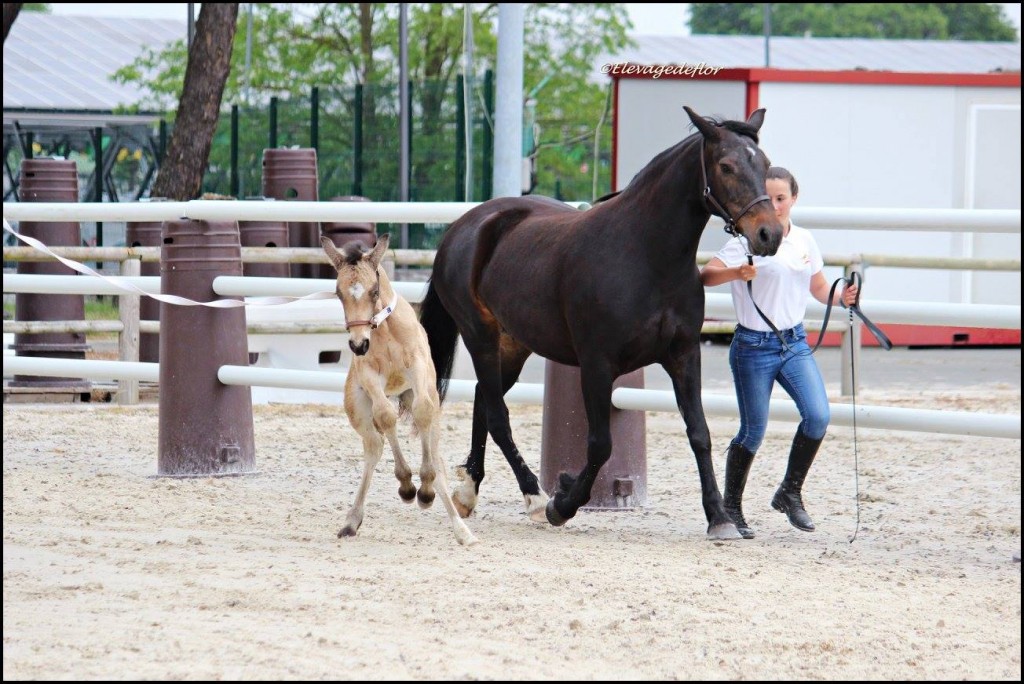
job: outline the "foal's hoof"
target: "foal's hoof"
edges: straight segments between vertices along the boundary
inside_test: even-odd
[[[402,501],[406,503],[410,503],[417,497],[417,491],[415,487],[411,485],[407,486],[400,486],[398,492]]]
[[[555,498],[548,501],[546,508],[546,520],[553,526],[559,527],[564,525],[569,519],[562,517],[555,507]]]
[[[417,497],[420,508],[427,509],[431,507],[435,497],[435,491],[426,492],[421,488],[417,493]]]
[[[709,526],[706,539],[711,540],[731,540],[744,539],[743,535],[739,532],[735,524],[730,522]]]
[[[337,534],[338,538],[353,537],[357,535],[357,529],[350,526],[345,526]]]

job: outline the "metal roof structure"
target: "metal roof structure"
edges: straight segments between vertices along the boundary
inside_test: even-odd
[[[63,126],[84,115],[91,120],[101,111],[107,115],[121,105],[134,105],[142,98],[136,87],[114,83],[109,76],[141,55],[145,48],[155,48],[186,37],[186,22],[180,20],[59,16],[22,10],[3,46],[3,103],[5,124],[16,111],[18,120],[28,124],[28,112],[62,112]],[[770,67],[813,70],[880,70],[897,72],[960,73],[1020,72],[1020,43],[997,42],[774,37],[769,42]],[[609,61],[645,64],[703,64],[725,68],[765,66],[765,37],[708,35],[678,36],[634,35],[638,46],[605,58]]]
[[[147,48],[155,48],[186,37],[186,22],[177,20],[58,16],[23,10],[13,25],[3,47],[3,105],[5,126],[15,119],[26,125],[38,125],[48,120],[55,127],[82,125],[122,125],[154,121],[159,115],[112,115],[112,111],[120,106],[137,104],[142,97],[135,86],[117,84],[109,78],[114,72],[134,61]]]
[[[926,40],[893,40],[850,38],[771,37],[768,43],[769,66],[782,69],[826,71],[864,70],[912,73],[968,73],[1019,72],[1021,68],[1021,47],[1019,42],[950,41]],[[634,37],[639,47],[626,49],[608,58],[609,63],[628,62],[645,65],[696,64],[725,68],[762,68],[766,66],[766,49],[764,36],[730,36],[708,35],[674,36],[643,35]]]

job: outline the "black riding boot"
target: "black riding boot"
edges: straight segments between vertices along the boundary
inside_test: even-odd
[[[730,445],[727,455],[725,477],[724,506],[726,511],[736,525],[737,529],[744,539],[754,539],[754,532],[747,524],[742,513],[742,499],[745,486],[754,455],[742,445],[734,443]]]
[[[773,497],[771,504],[777,510],[785,513],[793,526],[804,531],[814,531],[816,527],[805,510],[802,500],[801,491],[804,480],[822,442],[823,438],[815,440],[807,437],[798,429],[793,441],[785,478]]]

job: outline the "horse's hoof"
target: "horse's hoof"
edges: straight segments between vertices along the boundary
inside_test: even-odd
[[[555,506],[555,499],[550,499],[545,508],[547,521],[553,526],[559,527],[564,525],[569,520],[560,515]]]
[[[411,485],[409,486],[400,486],[398,492],[401,499],[404,503],[410,503],[417,497],[417,489]]]
[[[452,492],[451,497],[453,505],[461,518],[467,518],[474,512],[476,501],[475,496],[468,505],[461,498],[461,493],[460,489],[457,489]]]
[[[735,540],[744,538],[737,529],[734,523],[728,522],[708,527],[707,536],[707,540]]]
[[[534,522],[543,523],[547,522],[545,507],[547,506],[549,500],[547,495],[542,490],[540,493],[531,495],[524,495],[524,500],[528,517]]]
[[[337,534],[338,538],[354,537],[357,533],[357,529],[350,526],[346,526],[340,530]]]
[[[421,488],[417,493],[418,502],[421,509],[427,509],[431,507],[435,497],[435,492],[424,492]]]

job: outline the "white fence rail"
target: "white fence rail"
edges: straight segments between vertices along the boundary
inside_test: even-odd
[[[365,203],[209,201],[197,200],[188,202],[130,203],[3,203],[4,217],[9,220],[64,221],[158,221],[184,218],[214,220],[359,221],[386,222],[452,222],[476,203]],[[794,221],[820,228],[883,230],[973,231],[1003,233],[1020,233],[1020,210],[936,210],[795,208]],[[857,408],[857,423],[859,427],[1020,438],[1020,416],[1014,416],[863,406]],[[863,300],[863,307],[877,323],[950,324],[978,327],[1020,329],[1020,306],[916,303]],[[93,361],[4,356],[4,372],[27,375],[157,381],[159,374],[157,363]],[[344,376],[334,373],[223,366],[218,374],[222,383],[341,391]],[[214,291],[221,296],[301,296],[334,289],[332,280],[220,277],[214,280]],[[39,276],[4,274],[4,292],[30,292],[48,294],[126,294],[113,283],[73,276]],[[673,393],[619,388],[613,395],[613,404],[621,409],[677,411]],[[509,390],[509,402],[541,403],[543,386],[519,384]],[[708,293],[707,316],[729,318],[735,315],[728,295]],[[712,414],[736,415],[735,398],[704,394],[705,410]],[[792,402],[772,401],[771,418],[799,422],[799,416]],[[413,302],[423,300],[425,283],[395,283],[396,290]],[[474,382],[453,380],[449,394],[454,399],[471,399]],[[832,404],[833,422],[849,426],[854,417],[851,405]],[[159,277],[124,278],[147,293],[159,294]],[[824,308],[812,304],[808,315],[821,317]]]
[[[955,325],[999,329],[1021,329],[1021,307],[1014,305],[997,305],[891,301],[863,298],[860,305],[875,323],[890,323],[928,325]],[[160,294],[160,278],[155,276],[125,277],[110,277],[114,283],[76,276],[19,274],[3,274],[3,292],[11,293],[117,295],[124,293],[115,283],[122,282],[137,287],[150,294]],[[320,292],[332,292],[335,285],[334,280],[255,277],[221,276],[214,279],[213,290],[222,297],[253,297],[286,296],[301,297]],[[735,315],[730,295],[719,293],[706,293],[706,316],[713,318],[733,319]],[[398,293],[412,303],[421,302],[426,293],[427,283],[395,281],[392,285]],[[816,302],[808,305],[808,319],[822,320],[825,307]],[[842,314],[834,308],[832,321],[840,328],[845,327]]]
[[[480,203],[468,202],[354,202],[193,200],[185,202],[89,203],[3,203],[3,216],[9,220],[62,221],[159,221],[183,219],[210,220],[256,220],[412,223],[450,223]],[[915,230],[934,232],[966,232],[1021,233],[1021,210],[957,209],[841,208],[797,207],[793,208],[793,219],[796,223],[816,229]],[[713,216],[707,230],[722,226],[721,219]]]
[[[833,425],[852,426],[855,418],[858,428],[867,428],[1017,439],[1021,437],[1021,416],[874,406],[857,406],[856,413],[850,404],[830,404]],[[24,375],[101,379],[126,379],[154,382],[159,379],[159,364],[154,363],[35,358],[31,357],[4,357],[4,371]],[[228,385],[272,387],[334,392],[343,392],[345,373],[249,367],[225,365],[218,372],[219,381]],[[670,391],[616,388],[612,396],[612,404],[618,409],[678,412],[674,394]],[[733,418],[739,413],[735,397],[704,393],[701,400],[706,414]],[[506,396],[506,402],[536,405],[543,404],[544,385],[535,383],[516,383]],[[773,399],[769,413],[770,419],[791,422],[800,422],[799,410],[791,400]],[[468,401],[474,398],[475,380],[451,380],[447,399],[457,401]]]

